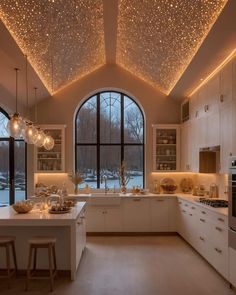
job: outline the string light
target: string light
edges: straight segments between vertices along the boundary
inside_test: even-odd
[[[120,0],[119,5],[118,30],[117,47],[117,63],[129,71],[147,82],[164,93],[168,95],[182,75],[189,64],[228,0],[204,0],[200,1],[178,0],[144,0],[140,1]]]

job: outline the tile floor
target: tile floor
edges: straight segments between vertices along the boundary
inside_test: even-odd
[[[232,295],[236,293],[230,289],[227,283],[203,258],[178,236],[158,236],[154,237],[89,237],[86,250],[82,259],[78,272],[76,281],[72,282],[67,278],[63,277],[58,277],[55,282],[55,291],[50,294],[81,295]],[[49,282],[45,281],[32,281],[30,285],[30,290],[26,293],[24,290],[24,278],[18,278],[12,283],[12,288],[8,291],[6,282],[0,279],[0,295],[26,294],[30,295],[49,294]]]

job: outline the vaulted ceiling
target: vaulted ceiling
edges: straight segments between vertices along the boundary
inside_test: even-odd
[[[51,94],[59,91],[66,86],[106,64],[115,63],[142,79],[166,95],[174,93],[177,88],[177,96],[181,95],[181,80],[205,42],[213,25],[217,26],[217,20],[223,11],[236,0],[114,0],[18,0],[14,1],[8,0],[0,0],[0,18],[24,54],[26,54],[32,66],[47,89]],[[182,89],[182,95],[186,95],[186,87]]]

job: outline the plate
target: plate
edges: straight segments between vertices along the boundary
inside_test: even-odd
[[[70,209],[66,210],[57,210],[59,211],[49,210],[48,212],[51,214],[60,214],[69,213],[70,211]]]
[[[193,185],[193,180],[190,178],[183,178],[180,183],[180,187],[182,192],[187,193],[191,193],[193,189],[194,183]]]

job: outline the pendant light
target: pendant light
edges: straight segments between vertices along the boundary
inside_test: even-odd
[[[33,124],[30,120],[26,119],[25,122],[25,127],[23,131],[23,137],[26,143],[31,144],[35,144],[37,136],[37,130]],[[28,87],[28,59],[26,54],[25,57],[26,62],[25,67],[25,72],[26,80],[25,78],[26,84],[26,95],[27,113],[28,118],[29,116],[29,104]]]
[[[51,150],[54,146],[54,140],[50,135],[46,135],[46,137],[44,143],[44,148],[47,150]]]
[[[15,113],[13,114],[8,122],[7,127],[8,131],[10,136],[16,139],[18,139],[22,136],[22,132],[23,122],[22,117],[19,115],[18,110],[18,73],[19,69],[17,68],[15,68],[16,78],[16,104]]]

